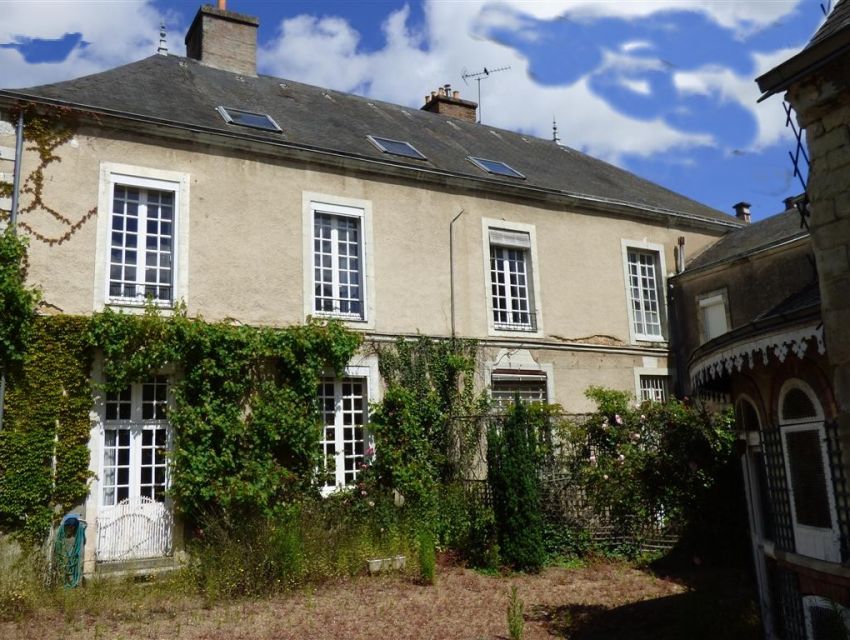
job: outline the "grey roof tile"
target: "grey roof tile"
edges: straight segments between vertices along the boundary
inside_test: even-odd
[[[818,30],[809,42],[807,48],[812,47],[821,42],[850,25],[850,1],[846,0],[839,0],[830,13],[824,23]]]
[[[691,259],[687,266],[686,271],[704,267],[749,254],[783,241],[808,235],[807,231],[801,227],[801,216],[795,208],[784,212],[729,232],[704,251]]]
[[[54,100],[99,110],[109,110],[216,132],[226,132],[253,139],[280,142],[362,158],[378,158],[394,164],[434,170],[491,181],[555,191],[580,197],[613,201],[737,224],[735,218],[583,153],[539,138],[453,119],[419,110],[268,76],[248,77],[207,67],[194,60],[172,55],[155,55],[140,61],[83,78],[32,88],[0,91],[0,97]],[[282,133],[267,132],[226,124],[216,111],[218,105],[269,114],[284,129]],[[375,148],[365,137],[370,134],[410,142],[428,158],[424,161],[390,156]],[[487,174],[466,159],[469,155],[503,161],[527,177],[523,180]]]

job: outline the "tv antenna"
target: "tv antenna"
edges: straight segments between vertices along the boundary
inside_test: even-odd
[[[478,123],[482,123],[481,85],[481,81],[488,78],[491,74],[511,69],[510,65],[504,67],[489,69],[485,67],[479,72],[469,73],[465,68],[462,72],[462,78],[468,86],[468,79],[473,79],[477,82],[478,98]]]

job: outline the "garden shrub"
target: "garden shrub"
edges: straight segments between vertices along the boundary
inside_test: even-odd
[[[597,411],[571,433],[567,449],[568,464],[577,482],[584,486],[589,502],[596,513],[605,515],[615,527],[617,534],[637,543],[648,526],[659,528],[672,527],[682,533],[690,546],[708,551],[718,539],[727,539],[741,533],[738,509],[740,500],[738,466],[733,449],[734,439],[730,414],[711,414],[700,407],[673,400],[663,403],[646,401],[635,408],[628,393],[591,387],[586,395],[597,403]]]
[[[538,469],[540,462],[538,442],[539,436],[524,404],[517,401],[510,408],[503,422],[494,421],[488,435],[488,474],[497,529],[500,557],[504,563],[518,570],[538,571],[545,561],[543,538],[543,521],[539,501],[539,484]]]

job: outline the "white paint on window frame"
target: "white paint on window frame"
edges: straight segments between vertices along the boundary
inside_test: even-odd
[[[146,301],[130,301],[126,299],[111,299],[109,295],[109,264],[112,205],[115,185],[121,185],[174,192],[174,218],[172,264],[172,299],[170,303],[163,302],[162,306],[169,307],[179,301],[189,304],[189,223],[190,177],[188,173],[112,162],[101,162],[98,195],[93,307],[94,311],[102,311],[106,306],[119,307],[131,312],[140,312],[144,307]],[[145,250],[139,246],[138,251]]]
[[[638,402],[644,402],[642,379],[646,377],[658,378],[665,377],[664,401],[669,400],[671,396],[671,381],[672,383],[671,370],[668,368],[646,367],[637,367],[633,369],[634,377],[634,384],[635,396]]]
[[[481,221],[482,227],[482,245],[484,269],[484,290],[489,336],[523,338],[544,336],[544,329],[542,309],[542,296],[540,282],[540,266],[536,238],[536,227],[530,224],[483,217]],[[499,229],[528,234],[530,243],[528,271],[530,269],[530,309],[535,315],[534,331],[497,329],[494,318],[490,256],[490,229]]]
[[[303,275],[303,305],[304,317],[338,318],[351,328],[370,330],[375,328],[375,274],[374,270],[373,211],[372,201],[368,200],[304,191],[302,195],[302,253]],[[356,217],[360,220],[361,254],[361,278],[363,314],[362,319],[354,319],[347,315],[317,314],[314,309],[314,216],[316,211],[333,215]]]
[[[700,343],[704,343],[729,331],[731,327],[730,308],[728,302],[728,292],[726,288],[724,288],[701,294],[696,297],[698,312],[698,316],[697,320],[699,329]],[[712,336],[708,336],[708,327],[706,327],[705,310],[716,305],[722,305],[725,319],[725,330]]]
[[[375,447],[374,438],[368,427],[372,411],[372,406],[382,400],[383,390],[378,363],[378,356],[374,354],[356,354],[350,362],[336,379],[340,380],[346,378],[359,378],[365,380],[366,384],[367,413],[364,428],[364,448]],[[342,486],[328,487],[324,486],[319,490],[324,497],[338,491],[351,490],[351,486]],[[326,377],[334,377],[332,372],[327,372]],[[377,448],[374,455],[378,455]]]
[[[669,326],[666,292],[667,288],[667,280],[666,261],[664,245],[650,242],[646,239],[640,240],[621,239],[621,245],[623,278],[630,342],[634,344],[640,342],[666,343]],[[635,331],[635,320],[632,305],[628,253],[630,249],[640,252],[656,254],[656,275],[658,291],[659,311],[661,330],[661,336],[643,334]]]
[[[500,369],[514,371],[520,377],[523,371],[528,371],[532,374],[545,374],[547,399],[547,404],[557,404],[557,399],[555,393],[555,376],[553,363],[549,362],[538,363],[527,349],[501,349],[493,360],[484,361],[484,383],[489,389],[494,372]]]
[[[832,473],[830,468],[823,408],[817,396],[809,385],[799,379],[793,378],[785,381],[779,392],[777,412],[779,420],[784,466],[787,480],[789,502],[795,541],[795,550],[798,554],[830,562],[840,562],[840,536]],[[798,522],[787,437],[789,433],[795,433],[810,431],[816,432],[819,441],[824,480],[831,523],[829,528],[806,525]],[[782,409],[785,396],[792,390],[803,391],[814,407],[814,415],[801,419],[788,420],[784,418]]]

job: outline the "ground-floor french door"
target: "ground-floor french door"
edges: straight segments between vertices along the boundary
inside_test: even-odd
[[[97,522],[96,559],[100,561],[136,560],[171,555],[173,520],[170,502],[166,495],[169,478],[167,453],[170,446],[171,436],[167,415],[168,397],[168,377],[155,376],[141,383],[134,384],[119,392],[106,394],[101,444],[99,503]]]

